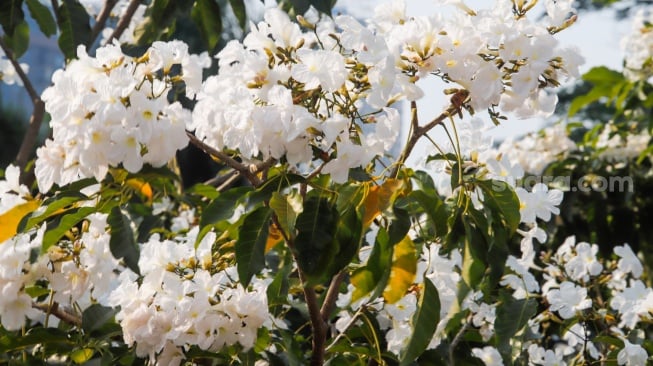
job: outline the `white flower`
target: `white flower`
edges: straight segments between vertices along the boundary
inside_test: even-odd
[[[549,222],[552,213],[556,215],[560,212],[557,206],[562,202],[563,194],[560,190],[555,189],[549,190],[547,186],[541,183],[538,183],[533,186],[531,193],[520,187],[515,189],[521,204],[520,211],[521,217],[521,221],[525,223],[536,223],[536,217]]]
[[[617,360],[619,365],[633,366],[644,366],[647,365],[648,355],[645,349],[639,345],[630,343],[627,339],[624,339],[624,348],[619,352],[617,356]]]
[[[653,289],[648,287],[640,280],[636,280],[631,282],[630,286],[626,288],[621,292],[615,292],[610,302],[611,308],[617,310],[620,314],[621,320],[619,324],[621,328],[626,327],[632,329],[636,327],[637,323],[644,319],[650,319],[650,315],[653,311]]]
[[[343,56],[336,52],[325,50],[315,50],[301,49],[296,52],[300,62],[292,68],[292,76],[298,81],[303,83],[306,90],[314,89],[321,86],[326,91],[333,92],[339,89],[344,83],[347,77],[348,73],[346,69]]]
[[[628,244],[624,244],[623,246],[617,246],[613,249],[615,254],[620,257],[618,264],[618,269],[625,273],[631,273],[633,277],[638,278],[642,275],[643,271],[643,267],[639,259],[632,250]]]
[[[529,365],[556,366],[566,366],[566,361],[565,363],[563,359],[564,355],[554,351],[545,349],[535,344],[531,344],[528,349],[529,359]]]
[[[575,316],[577,312],[592,307],[592,300],[587,297],[587,289],[583,287],[577,286],[571,282],[566,281],[561,283],[559,289],[550,290],[546,295],[547,300],[550,304],[550,311],[557,311],[563,319],[569,319]]]
[[[546,0],[545,5],[547,13],[553,26],[561,26],[568,18],[570,14],[575,14],[576,12],[572,5],[573,5],[574,1],[572,0]]]
[[[503,361],[500,354],[496,348],[489,346],[487,346],[482,349],[478,348],[472,348],[472,355],[477,358],[480,358],[483,362],[485,366],[503,366]]]
[[[486,161],[486,166],[493,179],[500,180],[505,182],[514,187],[516,180],[522,178],[524,174],[524,170],[518,162],[513,163],[507,155],[503,155],[498,159],[491,158]]]
[[[576,281],[582,281],[586,282],[589,280],[589,276],[596,276],[601,273],[603,268],[602,264],[598,261],[596,256],[599,250],[598,245],[595,244],[591,245],[585,242],[581,242],[576,245],[574,249],[577,255],[571,257],[565,265],[565,271],[569,276],[572,279]]]

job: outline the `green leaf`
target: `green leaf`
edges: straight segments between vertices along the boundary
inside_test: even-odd
[[[484,202],[493,211],[500,214],[509,229],[509,233],[511,234],[515,232],[520,222],[521,218],[519,209],[520,207],[520,202],[514,190],[505,182],[494,180],[482,181],[478,182],[479,187],[483,190],[484,196]]]
[[[22,10],[22,6],[23,0],[2,0],[0,3],[0,24],[1,24],[5,34],[11,37],[14,33],[15,29],[18,25],[24,21],[24,13]]]
[[[5,40],[9,48],[11,48],[14,53],[14,57],[17,59],[21,57],[27,50],[29,46],[30,36],[30,31],[28,23],[24,21],[16,25],[12,36],[5,35]]]
[[[400,364],[402,366],[410,364],[414,360],[422,354],[430,342],[435,332],[440,319],[440,302],[438,292],[434,285],[428,278],[424,278],[424,288],[420,297],[416,313],[414,315],[412,321],[414,329],[405,352],[402,353]]]
[[[339,215],[339,218],[335,235],[336,242],[334,247],[337,251],[326,275],[334,275],[349,265],[358,252],[363,238],[363,224],[360,216],[356,209],[350,209]]]
[[[48,206],[43,212],[36,216],[27,215],[22,221],[19,226],[19,231],[26,231],[38,225],[47,219],[59,213],[59,211],[63,210],[74,203],[85,200],[89,200],[87,196],[79,192],[67,192],[63,194],[55,196],[43,202],[43,206]]]
[[[17,337],[7,334],[0,337],[0,354],[4,354],[13,351],[26,350],[37,345],[52,345],[56,344],[65,345],[73,345],[73,342],[70,340],[68,332],[60,329],[51,327],[47,328],[39,327],[34,327],[36,328],[29,329],[26,334]]]
[[[41,253],[46,253],[48,249],[59,241],[64,234],[92,213],[98,212],[96,207],[83,207],[78,209],[73,209],[71,213],[64,215],[59,222],[58,226],[52,230],[48,230],[44,235],[43,242],[41,249]]]
[[[506,292],[503,292],[500,297],[502,303],[497,308],[495,324],[495,334],[498,344],[498,349],[503,356],[508,360],[511,351],[510,340],[523,328],[527,325],[528,320],[537,314],[537,304],[536,300],[531,298],[527,299],[516,299]]]
[[[302,211],[303,209],[300,195],[294,192],[287,195],[283,195],[278,192],[273,192],[271,199],[270,197],[269,205],[276,215],[281,228],[285,231],[288,236],[293,237],[295,233],[295,224],[298,216]]]
[[[209,50],[213,50],[220,40],[222,31],[221,8],[215,0],[197,0],[193,6],[191,13],[191,17],[200,30],[200,34],[205,42]]]
[[[195,194],[213,200],[219,196],[220,192],[214,187],[210,185],[202,184],[195,184],[185,192],[191,194]]]
[[[237,187],[221,193],[206,207],[202,213],[200,224],[201,227],[212,224],[215,224],[221,221],[227,220],[233,216],[236,208],[243,201],[246,194],[252,191],[252,187]]]
[[[140,274],[138,263],[140,255],[138,245],[136,241],[135,232],[132,227],[132,221],[122,212],[120,208],[116,206],[112,209],[107,218],[107,222],[110,227],[111,236],[109,245],[112,255],[117,259],[123,259],[127,267],[137,274]]]
[[[365,266],[355,270],[351,277],[351,282],[354,287],[354,291],[352,295],[352,303],[373,291],[372,300],[380,295],[387,285],[390,273],[393,254],[393,244],[389,240],[389,236],[387,232],[384,228],[380,228],[377,234],[374,246]]]
[[[325,198],[315,195],[311,195],[305,200],[302,213],[297,217],[296,226],[298,233],[295,239],[294,246],[298,265],[310,282],[315,283],[319,281],[328,275],[327,269],[332,262],[337,250],[334,238],[337,227],[338,213],[335,207]]]
[[[94,304],[83,311],[82,318],[82,328],[84,331],[89,333],[101,327],[106,323],[112,320],[115,315],[118,311],[118,309],[103,306],[99,304]]]
[[[55,20],[53,16],[48,7],[44,6],[39,0],[25,0],[31,15],[36,21],[39,26],[40,30],[48,37],[49,37],[57,33],[57,28]]]
[[[57,18],[60,31],[58,42],[60,48],[64,54],[67,60],[75,59],[77,52],[77,46],[87,44],[91,33],[90,18],[83,5],[77,0],[63,0],[57,10]]]
[[[247,16],[244,1],[242,0],[229,0],[230,5],[238,21],[240,26],[243,30],[246,28],[247,23]]]
[[[613,83],[618,82],[624,79],[623,74],[614,70],[612,70],[607,67],[603,66],[599,66],[591,69],[582,76],[583,80],[590,82],[594,84],[605,83]]]
[[[244,287],[247,287],[253,275],[259,272],[264,268],[265,262],[265,248],[269,231],[269,227],[272,211],[267,207],[261,207],[248,214],[245,218],[239,230],[238,238],[235,244],[235,251],[239,278]]]

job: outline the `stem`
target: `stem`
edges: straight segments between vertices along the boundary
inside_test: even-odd
[[[463,325],[454,338],[449,348],[449,365],[453,366],[455,365],[454,358],[455,360],[454,353],[455,347],[456,347],[462,338],[462,337],[471,324],[471,316],[470,319]]]
[[[23,86],[31,99],[33,106],[33,111],[29,123],[28,129],[24,137],[15,160],[16,164],[22,172],[28,161],[37,138],[43,119],[45,111],[45,106],[38,93],[17,60],[14,53],[7,45],[0,36],[0,47],[4,52],[7,58],[11,63],[23,84]]]
[[[419,126],[418,121],[415,102],[411,102],[411,130],[410,135],[405,147],[390,176],[395,178],[398,174],[399,170],[403,165],[412,152],[420,138],[453,114],[457,112],[457,108],[452,104],[443,112],[424,126]]]
[[[346,271],[343,270],[334,276],[327,291],[324,301],[320,310],[321,318],[326,322],[335,308],[335,304],[339,293],[339,288],[346,276]]]
[[[32,302],[32,307],[53,315],[65,322],[77,326],[82,326],[82,319],[76,315],[68,312],[60,308],[58,303],[48,304],[43,304]]]
[[[303,290],[306,303],[308,308],[309,314],[313,337],[312,342],[312,353],[310,365],[313,366],[322,366],[324,363],[327,327],[320,310],[317,299],[317,296],[313,287],[307,285],[307,282],[301,269],[298,269],[300,280],[303,285]]]
[[[131,0],[125,12],[118,22],[111,36],[107,39],[106,44],[110,44],[114,39],[119,39],[127,28],[131,20],[139,6],[142,0]]]
[[[91,36],[86,47],[90,47],[94,43],[98,36],[105,26],[106,22],[108,19],[113,9],[118,2],[118,0],[105,0],[103,7],[97,17],[94,25],[91,32]]]
[[[276,161],[273,159],[269,159],[256,165],[248,166],[234,159],[227,154],[213,148],[197,138],[195,135],[188,131],[186,133],[189,138],[191,143],[210,155],[215,157],[224,162],[225,164],[234,169],[247,178],[254,187],[260,186],[263,182],[255,174],[262,171],[270,167]]]

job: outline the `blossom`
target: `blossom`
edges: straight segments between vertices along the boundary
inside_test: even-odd
[[[565,265],[565,270],[569,277],[574,280],[579,281],[581,280],[586,282],[589,280],[589,276],[595,276],[601,273],[603,267],[601,263],[599,263],[596,257],[599,249],[597,244],[591,245],[585,242],[577,243],[574,249],[576,254],[568,260],[568,261]]]
[[[650,314],[653,309],[653,289],[648,287],[640,280],[636,280],[631,282],[629,286],[621,291],[615,291],[610,302],[610,307],[620,313],[621,320],[618,327],[625,327],[633,329],[636,327],[637,323],[644,319],[650,318]]]
[[[645,349],[639,345],[630,343],[627,339],[624,339],[624,348],[618,353],[617,357],[617,361],[619,365],[633,366],[642,366],[647,365],[648,355]]]
[[[554,289],[547,292],[545,297],[550,304],[550,311],[557,311],[563,319],[569,319],[575,316],[576,312],[592,307],[592,300],[587,297],[587,289],[583,287],[577,286],[571,282],[566,281],[561,283],[559,289]]]
[[[564,355],[549,349],[545,349],[535,344],[531,344],[528,349],[529,359],[529,364],[547,366],[566,366],[566,362],[564,362],[563,357]]]
[[[520,187],[515,189],[521,205],[520,209],[521,221],[525,223],[536,223],[536,217],[549,222],[552,214],[559,214],[559,208],[557,206],[562,202],[563,194],[560,190],[555,189],[549,190],[547,186],[541,183],[535,184],[530,192]]]
[[[304,88],[308,90],[321,86],[327,91],[333,92],[340,88],[346,80],[348,73],[345,67],[344,58],[338,53],[334,51],[301,49],[296,52],[300,62],[292,68],[292,77],[305,84]]]
[[[616,255],[620,257],[618,264],[618,269],[624,273],[631,273],[633,277],[638,278],[642,275],[643,271],[643,267],[639,259],[632,250],[628,244],[624,244],[623,246],[616,246],[613,250]]]
[[[486,366],[503,366],[503,361],[500,354],[497,349],[491,346],[487,346],[483,348],[472,348],[472,355],[477,358],[480,358]]]

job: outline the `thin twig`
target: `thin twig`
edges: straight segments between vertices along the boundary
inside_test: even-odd
[[[54,315],[54,316],[67,323],[77,326],[82,326],[82,319],[78,316],[74,314],[68,312],[64,310],[59,307],[58,303],[53,303],[51,307],[49,304],[34,303],[32,303],[32,308],[38,309],[48,314]]]
[[[232,175],[216,188],[217,192],[222,192],[231,186],[241,175],[238,171],[234,171],[232,172],[236,174],[230,174]]]
[[[127,28],[131,20],[139,6],[142,0],[131,0],[125,12],[119,20],[114,30],[109,38],[107,39],[106,44],[110,44],[114,39],[119,39]]]
[[[414,111],[412,115],[411,126],[412,126],[409,138],[399,159],[395,164],[395,166],[390,176],[392,177],[396,177],[400,168],[401,168],[421,137],[427,133],[436,126],[440,124],[451,115],[452,105],[448,109],[424,126],[419,126],[417,120],[417,115]],[[412,110],[415,105],[411,105]]]
[[[45,111],[45,106],[39,95],[28,77],[20,65],[13,52],[0,36],[0,47],[4,52],[7,58],[11,63],[20,79],[33,104],[33,111],[29,122],[29,126],[22,142],[15,160],[15,164],[23,171],[28,161],[35,144],[43,119]],[[21,175],[22,183],[29,183],[25,181],[25,177],[29,176],[29,174]]]
[[[346,271],[344,270],[334,276],[327,291],[324,301],[320,310],[321,317],[326,322],[329,318],[335,307],[335,304],[339,293],[339,289],[341,284],[346,276]]]
[[[449,364],[450,366],[454,366],[455,365],[454,360],[454,353],[455,347],[456,347],[471,324],[472,321],[470,316],[468,321],[463,325],[454,338],[449,348]]]
[[[113,9],[118,2],[118,0],[105,0],[104,4],[100,12],[96,18],[95,23],[92,29],[90,39],[88,40],[87,47],[90,47],[95,41],[101,32],[104,28],[107,21]]]

